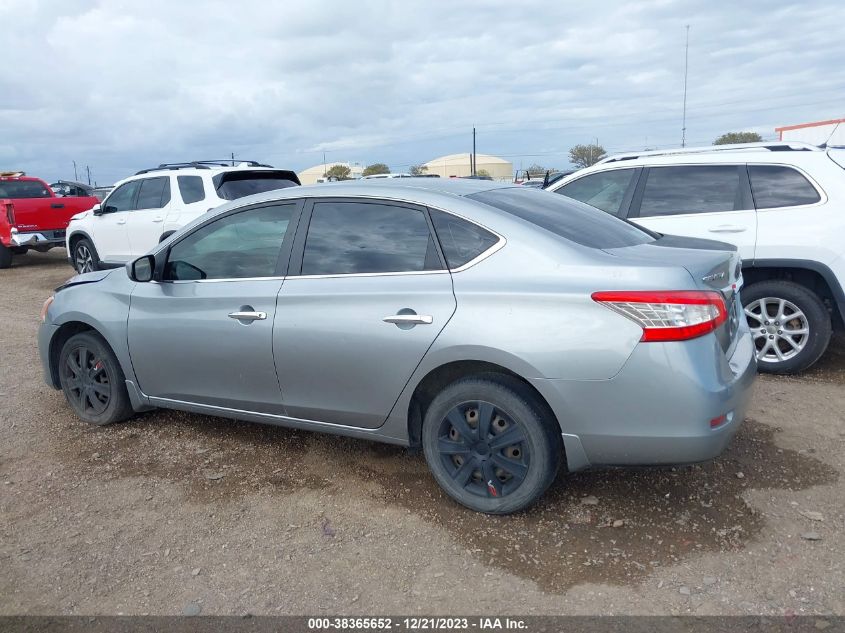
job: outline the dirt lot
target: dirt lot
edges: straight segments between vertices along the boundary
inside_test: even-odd
[[[463,510],[442,496],[420,457],[395,447],[187,414],[155,411],[114,427],[94,428],[75,419],[61,394],[42,384],[35,337],[40,304],[71,272],[60,251],[17,258],[13,269],[0,271],[3,302],[0,312],[0,614],[275,614],[279,613],[764,614],[845,614],[845,450],[845,341],[837,339],[821,365],[802,378],[760,378],[749,419],[728,452],[716,462],[683,468],[593,472],[561,477],[541,505],[519,517],[491,518]]]

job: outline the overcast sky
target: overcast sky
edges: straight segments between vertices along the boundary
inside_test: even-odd
[[[690,24],[687,144],[706,144],[725,131],[752,130],[773,139],[775,126],[845,116],[845,2],[837,0],[717,2],[713,0],[565,2],[408,2],[249,2],[0,0],[0,170],[18,168],[50,180],[73,177],[73,159],[101,184],[109,184],[138,170],[163,162],[236,156],[298,170],[327,161],[385,162],[396,172],[447,153],[470,152],[472,124],[478,129],[478,151],[506,157],[517,168],[534,163],[565,168],[569,146],[598,140],[608,151],[676,146],[681,140],[685,24]]]

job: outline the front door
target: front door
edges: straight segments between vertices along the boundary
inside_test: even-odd
[[[131,256],[127,226],[128,220],[134,205],[140,182],[136,180],[124,184],[115,189],[104,201],[101,206],[102,213],[94,217],[92,223],[93,236],[99,259],[108,262],[127,262]]]
[[[142,179],[134,211],[130,214],[127,226],[132,257],[138,257],[152,250],[160,241],[161,236],[164,231],[165,220],[171,204],[171,198],[170,175]]]
[[[196,228],[169,248],[160,282],[138,283],[132,293],[128,332],[128,341],[134,369],[142,392],[150,397],[262,413],[285,414],[273,358],[272,343],[277,294],[282,286],[292,232],[287,228],[296,219],[297,203],[277,203],[231,213]]]
[[[454,313],[456,304],[451,281],[431,231],[426,210],[393,202],[340,200],[314,202],[306,239],[297,238],[291,269],[300,272],[287,278],[278,298],[273,346],[285,407],[291,417],[374,429],[384,422],[401,392],[432,343]]]

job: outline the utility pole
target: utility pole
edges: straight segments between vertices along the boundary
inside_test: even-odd
[[[233,167],[235,164],[234,154],[232,151],[231,156],[231,161]]]
[[[77,165],[75,160],[71,162],[73,162],[74,172],[74,180],[77,181],[78,181],[77,169]]]
[[[325,178],[327,174],[326,155],[325,150],[323,153],[324,172],[324,176]]]
[[[685,147],[686,125],[686,111],[687,93],[688,71],[689,32],[690,27],[689,23],[686,27],[685,60],[684,82],[683,103],[682,135],[681,148]]]
[[[471,173],[473,176],[477,175],[476,170],[477,165],[476,162],[476,130],[473,126],[473,147],[471,165]]]
[[[91,185],[91,181],[90,166],[86,165],[87,177],[88,184],[89,186]]]

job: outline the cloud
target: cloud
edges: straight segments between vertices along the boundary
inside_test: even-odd
[[[506,156],[515,162],[565,165],[568,146],[597,138],[609,151],[675,145],[680,139],[683,80],[684,25],[691,24],[687,139],[704,144],[727,130],[755,129],[772,138],[776,125],[841,116],[845,71],[841,66],[845,43],[830,26],[844,22],[845,5],[835,0],[778,6],[764,0],[727,4],[702,1],[607,2],[573,8],[565,3],[513,2],[457,3],[335,2],[149,2],[74,0],[59,4],[29,0],[0,0],[0,23],[4,23],[4,58],[0,70],[0,168],[22,168],[50,179],[72,175],[72,161],[89,166],[99,182],[110,182],[159,162],[238,155],[300,170],[327,159],[387,163],[397,171],[439,155],[469,150],[471,126],[478,127],[479,151]]]

